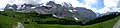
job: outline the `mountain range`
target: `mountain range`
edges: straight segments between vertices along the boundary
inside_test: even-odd
[[[61,6],[61,4],[57,4],[53,1],[50,1],[45,4],[46,5],[41,4],[31,5],[33,4],[28,4],[24,3],[23,5],[19,5],[13,4],[14,5],[7,4],[5,8],[4,9],[4,10],[9,9],[11,9],[16,12],[20,12],[24,13],[35,12],[41,14],[51,14],[55,17],[61,19],[74,20],[79,22],[80,20],[84,25],[87,21],[88,22],[97,18],[98,17],[102,17],[102,16],[111,14],[113,12],[109,12],[104,14],[95,13],[91,10],[84,7],[74,7],[76,8],[72,7],[73,6],[69,3],[64,2]]]

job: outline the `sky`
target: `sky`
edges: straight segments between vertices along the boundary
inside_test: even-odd
[[[112,9],[117,7],[118,5],[119,0],[0,0],[0,6],[1,4],[0,9],[0,11],[3,11],[3,8],[8,4],[14,4],[21,5],[25,3],[33,4],[37,4],[46,3],[49,1],[53,1],[58,4],[62,4],[64,2],[71,3],[73,7],[84,7],[88,9],[91,9],[93,12],[98,13],[102,13],[100,14],[105,13],[109,11],[114,11]],[[116,10],[120,10],[118,9],[113,9]]]

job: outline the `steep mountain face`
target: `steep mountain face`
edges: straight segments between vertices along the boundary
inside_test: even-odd
[[[18,6],[15,4],[14,3],[11,7],[14,9],[12,10],[17,10]]]
[[[12,6],[9,4],[8,3],[4,9],[7,9]]]
[[[58,4],[54,3],[56,2],[50,1],[45,4],[47,5],[35,5],[29,4],[17,5],[15,4],[10,7],[12,7],[14,11],[19,12],[24,12],[25,13],[34,11],[35,12],[41,14],[51,14],[55,17],[62,19],[72,20],[79,21],[80,21],[84,24],[89,21],[92,20],[94,20],[96,18],[96,14],[91,10],[81,7],[79,7],[73,8],[71,4],[69,3],[64,2],[63,5]],[[33,7],[35,8],[32,8]]]
[[[75,17],[76,17],[80,20],[82,20],[82,23],[85,23],[91,20],[94,20],[96,18],[96,14],[91,10],[85,8],[79,7],[74,8],[76,9],[75,13]]]
[[[57,4],[52,1],[51,1],[46,4],[47,5],[36,7],[35,10],[36,12],[42,14],[51,14],[52,12],[51,11],[56,9],[57,8]]]

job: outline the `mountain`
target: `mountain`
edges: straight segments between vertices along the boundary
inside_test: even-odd
[[[79,22],[81,21],[84,25],[85,23],[90,21],[96,19],[96,15],[92,10],[84,8],[85,7],[79,7],[73,8],[71,4],[69,3],[64,2],[61,6],[61,4],[56,4],[55,2],[51,1],[50,1],[46,3],[46,5],[37,4],[39,5],[26,4],[26,3],[22,5],[18,5],[14,4],[10,7],[12,7],[14,11],[19,12],[26,13],[31,12],[35,12],[41,14],[51,14],[55,17],[57,18],[69,20],[73,20]],[[33,7],[35,8],[32,8]]]
[[[105,13],[102,14],[98,13],[97,12],[97,17],[101,17],[112,14],[117,15],[120,13],[120,12],[109,12]]]
[[[8,8],[12,6],[9,4],[7,4],[4,9],[10,9]]]
[[[113,25],[114,24],[119,20],[120,16],[116,16],[118,17],[111,15],[112,16],[107,15],[109,16],[105,16],[101,18],[98,18],[101,20],[96,20],[93,22],[86,23],[89,25],[82,25],[81,22],[78,22],[70,20],[62,20],[58,18],[53,17],[50,13],[50,15],[44,15],[36,13],[23,13],[15,12],[11,10],[6,10],[2,12],[0,12],[0,16],[1,20],[0,21],[1,23],[0,24],[2,24],[0,27],[3,28],[13,28],[14,25],[16,27],[17,26],[17,22],[21,22],[24,26],[24,27],[29,28],[41,28],[40,26],[42,26],[42,28],[53,28],[57,27],[56,28],[60,27],[61,28],[61,27],[64,28],[69,28],[67,27],[72,28],[76,28],[74,27],[81,28],[87,28],[85,27],[94,28],[111,28]],[[106,19],[110,19],[111,20],[106,20]],[[10,24],[11,25],[6,25],[6,24]],[[113,19],[113,17],[114,17],[114,18]],[[105,20],[105,21],[104,22],[104,20]],[[31,25],[31,23],[32,23],[32,24]],[[91,25],[91,23],[92,23],[92,24]],[[36,25],[37,25],[37,26],[36,27]],[[49,27],[46,27],[47,26]],[[50,27],[50,26],[51,26],[52,27]]]
[[[75,10],[76,8],[75,17],[76,17],[81,20],[82,20],[82,23],[85,23],[90,21],[91,20],[97,19],[96,18],[96,14],[91,10],[81,7],[76,7]]]
[[[12,10],[17,10],[18,6],[15,4],[14,3],[11,7],[14,9]]]

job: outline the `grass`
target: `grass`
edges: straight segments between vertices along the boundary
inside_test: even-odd
[[[50,21],[59,20],[50,16],[45,17],[42,15],[38,15],[38,17],[36,17],[34,16],[38,14],[34,14],[30,13],[29,14],[25,13],[20,13],[14,12],[11,10],[5,10],[7,11],[0,12],[0,28],[14,28],[12,27],[17,25],[17,22],[21,22],[25,27],[26,28],[112,28],[115,23],[119,20],[120,16],[117,17],[113,19],[102,22],[90,25],[80,26],[82,25],[67,25],[53,24],[37,24],[36,22],[32,22],[32,20],[38,20],[39,22],[39,20],[44,22],[45,21]],[[28,24],[23,23],[25,22],[28,22]]]
[[[14,18],[13,18],[2,15],[0,15],[0,28],[14,28],[12,27],[17,25],[17,20],[16,22]]]
[[[85,26],[77,25],[65,25],[53,24],[25,24],[26,28],[112,28],[115,23],[119,20],[120,16],[118,17],[113,19],[103,22],[95,24]]]

